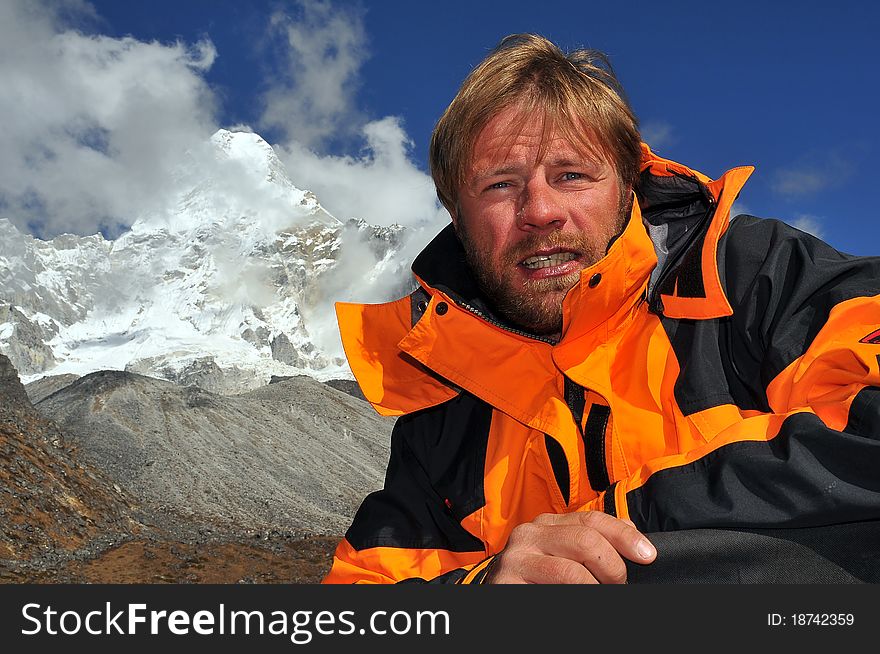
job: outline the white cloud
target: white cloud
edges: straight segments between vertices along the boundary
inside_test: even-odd
[[[204,144],[217,128],[216,96],[203,77],[218,55],[211,41],[166,44],[83,34],[64,21],[72,15],[100,22],[92,7],[79,0],[48,3],[0,2],[0,113],[5,124],[0,142],[0,212],[22,229],[47,237],[61,232],[118,234],[140,215],[161,212],[177,195],[181,167],[192,166],[194,156],[207,167]],[[361,217],[375,224],[442,225],[446,218],[435,199],[432,181],[409,157],[411,142],[398,118],[391,116],[369,121],[357,103],[361,64],[367,57],[363,15],[320,0],[298,2],[299,17],[276,13],[271,17],[269,33],[282,35],[282,58],[288,70],[267,93],[265,111],[257,123],[262,128],[273,126],[282,137],[276,148],[296,185],[315,192],[320,200],[337,218]],[[323,155],[341,134],[347,134],[354,155]],[[249,131],[251,127],[240,123],[235,131]]]
[[[315,192],[323,205],[338,219],[362,218],[373,224],[384,226],[396,224],[412,227],[428,222],[441,226],[448,218],[437,202],[432,180],[407,157],[411,142],[394,116],[364,124],[360,130],[367,147],[360,156],[320,156],[295,140],[277,147],[293,181],[298,184]]]
[[[432,179],[409,158],[412,144],[397,116],[368,120],[357,106],[357,90],[361,64],[368,56],[362,14],[351,11],[344,11],[323,0],[297,2],[302,15],[297,20],[282,14],[273,15],[271,30],[283,29],[289,72],[281,86],[267,94],[267,106],[259,124],[281,128],[283,139],[274,145],[294,183],[315,193],[324,207],[338,219],[361,218],[374,225],[386,226],[397,224],[407,227],[403,261],[411,260],[426,242],[448,222],[448,215],[437,201]],[[361,300],[379,301],[395,294],[402,273],[389,264],[384,274],[365,280],[362,272],[376,263],[368,249],[349,242],[349,255],[358,261],[346,266],[347,274],[340,270],[336,291],[347,293],[356,288]],[[362,146],[358,155],[336,155],[324,154],[342,134]]]
[[[318,149],[329,139],[347,135],[352,127],[363,122],[355,104],[361,63],[367,58],[366,37],[361,15],[351,8],[344,10],[321,0],[303,0],[295,3],[300,15],[295,19],[280,10],[273,15],[270,22],[269,39],[281,39],[281,47],[287,66],[263,98],[265,107],[259,126],[281,131],[283,140],[292,139],[306,147]]]
[[[802,196],[814,194],[838,186],[849,178],[853,173],[855,169],[853,162],[838,154],[833,153],[822,156],[808,156],[789,166],[776,170],[773,175],[771,183],[773,190],[779,194],[787,196]]]
[[[664,121],[655,120],[645,122],[640,129],[642,140],[650,146],[652,150],[658,151],[675,143],[676,139],[674,135],[673,126],[669,123]]]
[[[67,27],[61,14],[94,17],[94,10],[83,2],[40,4],[16,0],[0,3],[0,113],[3,118],[3,135],[0,139],[0,207],[17,226],[48,236],[64,231],[86,233],[126,226],[142,211],[158,208],[174,181],[174,169],[182,152],[205,141],[214,129],[214,96],[202,77],[217,56],[213,44],[206,40],[194,44],[143,42],[133,39],[84,34]]]
[[[283,34],[284,58],[289,67],[281,82],[266,95],[266,108],[258,124],[280,129],[281,137],[275,147],[295,183],[316,193],[322,204],[339,219],[362,218],[373,224],[385,226],[395,223],[414,228],[431,224],[436,232],[449,218],[436,199],[432,180],[409,157],[412,144],[399,118],[392,116],[369,120],[358,107],[357,100],[361,65],[368,57],[362,13],[348,9],[344,10],[323,0],[297,1],[298,18],[277,12],[271,19],[270,34]],[[328,155],[329,145],[339,142],[340,134],[362,148],[357,155]]]
[[[332,304],[336,301],[380,302],[398,297],[410,289],[409,264],[421,249],[450,219],[437,200],[432,179],[409,158],[412,144],[399,118],[391,115],[369,121],[356,104],[360,66],[367,56],[362,15],[343,11],[325,2],[301,2],[302,18],[297,20],[278,14],[273,19],[272,30],[284,29],[289,70],[281,86],[266,94],[266,110],[258,124],[280,129],[282,140],[274,146],[295,184],[314,192],[324,207],[339,219],[361,218],[377,226],[402,225],[407,228],[397,257],[379,261],[376,252],[353,230],[343,231],[343,256],[333,273],[322,279],[322,302],[302,310],[316,340],[326,352],[341,352]],[[359,154],[333,155],[325,153],[341,141],[361,145]]]
[[[739,215],[743,214],[750,215],[754,215],[748,206],[739,200],[735,200],[731,207],[730,214],[730,218],[732,219]]]
[[[824,227],[820,218],[816,216],[808,214],[799,214],[790,224],[794,227],[810,234],[818,238],[824,238]]]
[[[773,182],[773,189],[777,192],[784,195],[805,195],[814,193],[822,190],[828,186],[828,179],[821,171],[813,169],[785,169],[775,172]]]

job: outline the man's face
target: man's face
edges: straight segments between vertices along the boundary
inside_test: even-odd
[[[543,156],[539,159],[543,123],[541,115],[524,115],[518,107],[510,107],[489,121],[474,143],[472,160],[459,193],[459,210],[452,220],[482,289],[496,310],[515,324],[539,336],[559,334],[562,324],[562,301],[568,290],[578,282],[580,271],[604,257],[610,240],[621,231],[625,220],[620,183],[612,163],[581,152],[560,135],[552,134]]]

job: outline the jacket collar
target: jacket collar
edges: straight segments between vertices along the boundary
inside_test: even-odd
[[[646,229],[652,241],[659,263],[650,276],[649,298],[652,310],[670,318],[687,319],[709,319],[732,315],[732,310],[723,289],[717,262],[717,252],[719,240],[728,227],[732,205],[754,168],[750,166],[733,168],[716,181],[681,164],[656,156],[646,145],[642,144],[643,163],[637,193]]]

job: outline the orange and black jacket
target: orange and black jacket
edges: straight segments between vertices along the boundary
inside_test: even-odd
[[[514,527],[542,513],[599,510],[631,521],[644,533],[703,528],[790,528],[852,523],[880,517],[880,258],[852,257],[782,223],[743,215],[730,220],[730,206],[753,169],[735,168],[716,181],[645,149],[636,203],[626,229],[564,299],[562,338],[556,343],[518,331],[494,316],[480,296],[451,225],[440,233],[412,264],[419,287],[410,297],[382,305],[338,304],[337,311],[346,355],[364,394],[381,415],[397,416],[384,488],[367,496],[336,552],[326,583],[388,583],[406,580],[457,583],[480,582]]]

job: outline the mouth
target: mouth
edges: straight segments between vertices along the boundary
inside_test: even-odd
[[[548,248],[531,253],[519,262],[518,268],[525,278],[534,281],[566,278],[583,268],[582,253],[577,251],[558,247]]]
[[[568,251],[562,251],[551,253],[534,255],[520,262],[520,265],[530,270],[536,270],[555,267],[577,259],[578,255],[574,252]]]

